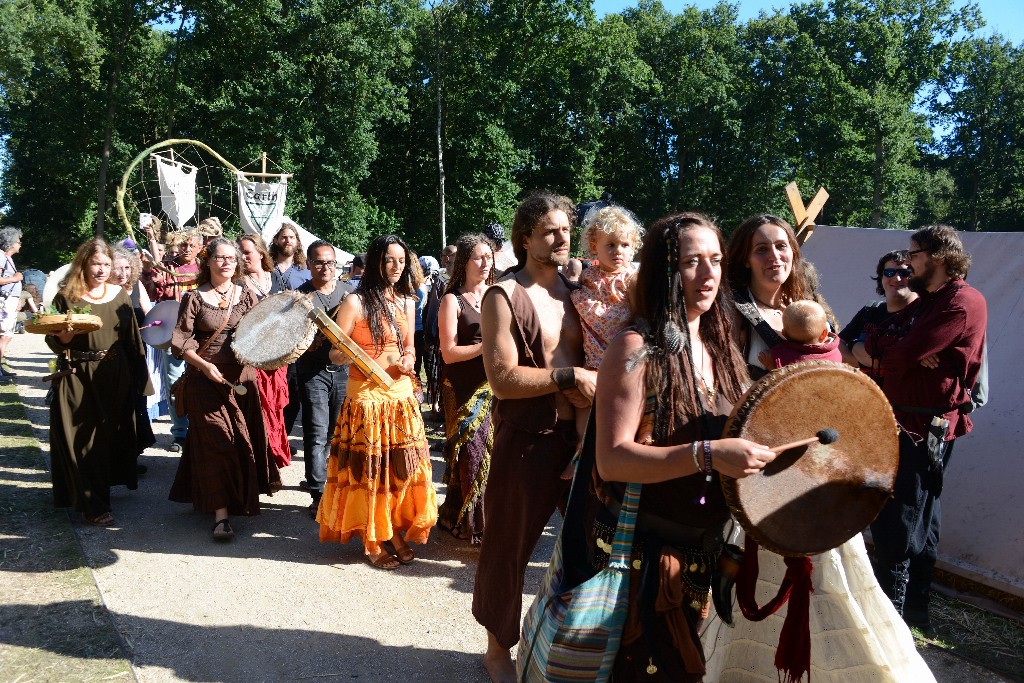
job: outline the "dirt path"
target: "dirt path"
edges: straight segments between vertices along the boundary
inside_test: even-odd
[[[484,634],[469,613],[478,550],[435,529],[427,546],[414,546],[418,560],[392,573],[375,569],[363,562],[360,544],[320,544],[317,525],[308,516],[309,495],[297,487],[303,476],[300,439],[292,439],[300,455],[282,474],[286,487],[272,497],[261,496],[262,515],[232,519],[237,538],[225,545],[211,540],[212,517],[166,500],[179,458],[165,448],[170,442],[166,417],[154,424],[159,442],[139,459],[150,469],[135,492],[115,487],[111,500],[118,527],[108,529],[74,525],[111,620],[126,642],[138,680],[150,683],[169,681],[272,681],[320,679],[487,681],[478,663],[485,644]],[[9,353],[19,374],[18,389],[45,453],[49,413],[43,403],[46,385],[38,381],[51,355],[37,335],[17,335]],[[528,574],[526,600],[536,591],[553,543],[553,526],[542,540]],[[442,494],[443,460],[432,450],[435,486]]]
[[[425,681],[487,681],[479,662],[485,643],[484,634],[469,612],[478,550],[435,530],[428,545],[415,547],[419,560],[392,573],[371,568],[363,561],[359,544],[321,544],[306,509],[310,497],[297,486],[303,475],[300,440],[292,439],[301,456],[282,472],[286,488],[272,497],[261,497],[263,513],[258,517],[233,519],[237,537],[227,545],[210,540],[211,517],[166,500],[178,457],[167,450],[169,424],[165,418],[154,425],[159,442],[139,460],[150,468],[136,492],[115,488],[112,503],[118,527],[107,529],[72,524],[112,623],[123,640],[137,680],[147,683],[174,681],[300,681],[304,680]],[[18,376],[18,389],[45,456],[47,447],[48,412],[43,403],[46,385],[38,381],[51,355],[36,335],[18,335],[8,350]],[[941,681],[1000,681],[1000,677],[938,652],[927,659]],[[523,599],[531,600],[550,557],[557,519],[553,519],[532,560]],[[435,486],[441,496],[443,462],[433,450]],[[45,675],[18,680],[71,680]]]

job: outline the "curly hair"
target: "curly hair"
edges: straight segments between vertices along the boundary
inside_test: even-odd
[[[757,230],[763,225],[772,225],[783,229],[786,234],[792,254],[791,272],[789,277],[782,287],[783,301],[787,303],[806,298],[807,287],[802,274],[801,262],[802,258],[800,248],[792,228],[788,222],[772,214],[761,214],[750,217],[740,224],[730,238],[727,255],[728,267],[728,283],[734,292],[743,292],[751,286],[752,274],[747,262],[751,254],[753,238]]]
[[[221,236],[210,241],[201,251],[199,255],[199,270],[195,282],[197,287],[210,282],[211,280],[210,263],[218,248],[222,245],[226,245],[231,248],[236,258],[235,270],[230,279],[234,284],[240,284],[243,276],[242,257],[241,251],[236,243]]]
[[[469,260],[477,245],[484,245],[491,250],[492,260],[492,267],[486,280],[487,285],[493,284],[496,278],[495,268],[493,266],[493,242],[485,235],[481,233],[471,233],[460,236],[456,242],[456,251],[452,273],[444,293],[456,292],[466,284],[466,268]]]
[[[683,212],[658,219],[649,229],[639,255],[640,264],[634,287],[634,326],[644,338],[647,354],[645,377],[646,392],[664,398],[657,402],[654,437],[663,444],[676,428],[701,414],[696,375],[688,352],[671,354],[668,330],[673,327],[684,335],[688,334],[685,296],[678,267],[680,237],[689,231],[704,227],[714,233],[724,254],[724,240],[718,227],[704,214],[693,212]],[[729,287],[720,282],[715,299],[710,309],[700,317],[699,332],[714,366],[714,373],[722,395],[731,402],[738,401],[749,381],[746,365],[734,340],[732,311],[734,306]],[[726,272],[727,261],[723,261],[722,274]]]
[[[18,241],[22,239],[23,235],[22,231],[15,227],[8,226],[0,229],[0,250],[5,252],[13,247]]]
[[[396,321],[388,305],[389,294],[418,300],[413,282],[411,263],[414,257],[407,244],[398,236],[391,233],[375,238],[368,249],[366,257],[366,266],[356,291],[359,295],[364,315],[370,331],[375,353],[380,353],[384,346],[387,334],[393,331]],[[405,266],[398,280],[393,286],[389,283],[385,274],[385,259],[388,249],[394,243],[402,247],[405,255]]]
[[[110,259],[112,267],[114,259],[114,253],[110,245],[101,238],[93,238],[81,244],[77,250],[75,256],[65,277],[60,283],[60,292],[68,303],[74,303],[82,300],[89,287],[86,281],[85,269],[90,259],[97,254],[103,255]]]
[[[963,244],[955,228],[947,225],[932,225],[920,229],[911,235],[910,239],[934,258],[944,264],[948,276],[958,278],[966,278],[971,266],[971,255],[964,249]]]
[[[634,214],[623,207],[614,205],[596,205],[588,211],[582,222],[581,246],[586,252],[589,258],[599,258],[592,246],[602,234],[623,238],[630,243],[635,251],[639,248],[643,237],[643,228]]]
[[[511,241],[514,254],[518,261],[517,269],[522,268],[526,264],[527,257],[524,240],[531,235],[533,230],[550,211],[561,210],[566,213],[571,223],[574,216],[574,205],[570,199],[547,190],[541,190],[530,193],[518,206],[511,227]]]
[[[884,296],[885,292],[882,283],[883,272],[886,262],[893,261],[898,264],[909,263],[911,257],[908,250],[893,250],[882,255],[879,260],[876,267],[876,276],[871,278],[876,284],[876,294]]]
[[[124,286],[127,292],[133,290],[138,281],[141,271],[142,266],[140,257],[134,252],[121,245],[113,245],[112,250],[114,255],[113,259],[114,265],[119,260],[125,260],[128,264],[130,268],[129,280]]]

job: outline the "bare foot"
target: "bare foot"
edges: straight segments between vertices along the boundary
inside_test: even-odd
[[[516,683],[516,670],[508,649],[501,647],[494,636],[488,631],[488,647],[482,661],[492,683]]]

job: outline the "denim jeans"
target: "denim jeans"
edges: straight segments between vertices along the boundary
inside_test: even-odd
[[[169,392],[169,387],[179,378],[183,375],[186,369],[187,365],[185,360],[174,358],[169,349],[164,352],[167,354],[166,377],[166,384]],[[176,440],[184,440],[186,436],[188,427],[188,421],[186,417],[178,417],[175,409],[172,407],[170,411],[171,427],[170,432],[172,437]]]
[[[348,366],[332,366],[321,369],[297,367],[296,374],[301,390],[301,397],[305,477],[314,500],[318,499],[324,488],[327,472],[327,460],[334,429],[345,397],[348,378]]]

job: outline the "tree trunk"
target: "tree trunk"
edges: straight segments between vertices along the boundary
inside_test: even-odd
[[[434,11],[435,35],[436,42],[435,71],[434,75],[436,86],[437,97],[436,110],[436,130],[437,160],[439,180],[439,214],[441,237],[441,251],[447,246],[446,223],[445,174],[443,156],[443,116],[441,66],[442,55],[439,8],[435,6]]]
[[[96,237],[104,237],[106,201],[106,186],[113,127],[116,109],[114,98],[120,70],[120,59],[118,59],[107,85],[107,98],[108,102],[103,147],[101,154],[101,163],[98,176],[98,200],[95,233]]]
[[[303,216],[302,221],[306,230],[312,231],[313,227],[314,211],[315,185],[315,156],[310,152],[306,154],[303,169],[303,179],[306,202],[303,208]]]
[[[871,224],[871,228],[880,228],[882,219],[884,154],[884,144],[882,132],[880,127],[876,127],[875,134],[875,158],[873,178],[873,192],[872,201]]]
[[[133,12],[133,2],[129,0],[125,3],[125,23],[118,33],[119,38],[112,72],[106,88],[107,108],[103,146],[101,154],[101,163],[98,176],[98,199],[95,232],[96,237],[104,237],[106,202],[106,187],[113,127],[117,108],[116,93]]]

